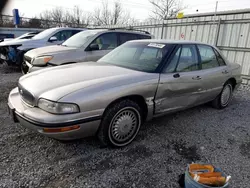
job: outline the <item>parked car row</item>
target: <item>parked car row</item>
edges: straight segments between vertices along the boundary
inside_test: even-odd
[[[24,59],[30,73],[21,77],[16,88],[11,91],[8,100],[9,111],[14,121],[41,134],[60,140],[67,140],[96,135],[104,145],[110,145],[118,147],[125,146],[134,140],[142,124],[153,118],[209,102],[216,108],[221,109],[227,107],[231,100],[233,92],[241,82],[241,65],[229,62],[216,47],[202,43],[183,41],[175,41],[144,39],[142,38],[150,38],[150,34],[130,31],[112,30],[87,30],[77,34],[58,46],[40,48],[27,52]],[[93,61],[99,59],[97,62]]]
[[[57,45],[40,48],[35,49],[28,52],[24,55],[24,69],[23,73],[31,72],[45,68],[55,66],[69,64],[86,61],[96,61],[120,45],[126,42],[131,40],[146,39],[150,39],[153,37],[147,32],[141,32],[128,30],[100,29],[94,30],[88,30],[80,32],[75,35],[71,37],[60,45]]]
[[[144,39],[149,39],[153,37],[148,32],[121,30],[98,30],[91,30],[71,28],[51,28],[44,31],[28,40],[20,40],[21,38],[11,41],[7,41],[0,43],[0,62],[5,62],[9,65],[19,66],[24,74],[47,67],[58,65],[62,65],[84,61],[96,61],[116,47],[129,40]]]

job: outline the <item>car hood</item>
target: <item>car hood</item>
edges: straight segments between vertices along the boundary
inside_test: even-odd
[[[51,46],[43,47],[31,50],[26,53],[25,56],[27,56],[31,58],[32,58],[44,55],[51,55],[61,53],[65,53],[67,52],[76,50],[76,48],[72,47],[68,47],[60,45],[55,45]]]
[[[25,45],[30,45],[38,42],[41,40],[27,39],[14,39],[16,40],[5,41],[0,43],[0,46],[11,46],[18,45],[16,46]]]
[[[138,82],[138,77],[145,80],[150,78],[150,73],[141,72],[119,67],[101,63],[91,62],[87,62],[83,63],[78,63],[70,65],[67,65],[41,70],[24,76],[19,79],[19,84],[28,91],[34,95],[36,103],[39,98],[45,98],[50,100],[57,101],[64,96],[79,90],[85,89],[91,86],[92,90],[95,85],[100,89],[107,89],[107,87],[116,87],[118,83],[125,84],[129,84],[134,82]]]

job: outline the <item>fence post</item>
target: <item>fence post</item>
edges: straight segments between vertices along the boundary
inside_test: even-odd
[[[215,44],[213,45],[217,46],[218,44],[219,37],[220,31],[221,22],[221,18],[219,18],[217,26],[216,34],[215,39]]]
[[[164,27],[164,20],[163,18],[162,25],[161,38],[162,39],[163,39]]]

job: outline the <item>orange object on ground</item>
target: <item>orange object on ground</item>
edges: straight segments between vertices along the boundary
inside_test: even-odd
[[[199,174],[200,177],[205,177],[207,178],[212,177],[221,177],[222,175],[222,173],[220,172],[209,172],[207,173]]]
[[[206,172],[208,173],[197,174],[201,177],[207,177],[205,178],[214,177],[221,177],[222,175],[222,173],[220,172]],[[195,175],[192,173],[190,173],[190,174],[193,179]]]
[[[194,171],[198,171],[207,170],[209,172],[214,172],[214,167],[212,165],[208,165],[194,164],[190,164],[189,167],[189,171],[192,173],[196,172]]]
[[[221,186],[225,185],[226,181],[226,178],[224,177],[207,177],[209,178],[205,177],[199,177],[199,178],[198,182],[202,184],[213,186]]]
[[[221,186],[225,185],[226,181],[226,177],[222,176],[222,174],[221,172],[217,172],[213,171],[215,170],[213,166],[211,165],[192,164],[191,164],[189,166],[189,173],[190,175],[195,181],[200,183],[204,185],[213,186]]]

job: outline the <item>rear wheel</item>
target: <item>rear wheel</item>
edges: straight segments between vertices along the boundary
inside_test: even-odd
[[[119,147],[125,146],[132,142],[136,136],[140,128],[142,120],[141,111],[141,109],[139,105],[133,101],[127,99],[114,104],[107,109],[102,120],[100,128],[98,132],[98,137],[100,141],[101,141],[103,145],[110,145],[114,146]]]
[[[218,109],[222,109],[226,107],[227,107],[230,102],[232,98],[233,90],[233,86],[231,82],[226,82],[221,92],[212,102],[213,107],[217,108]]]

